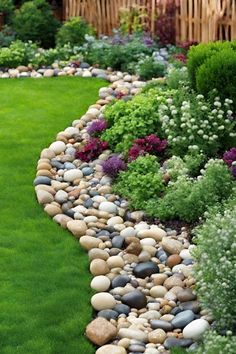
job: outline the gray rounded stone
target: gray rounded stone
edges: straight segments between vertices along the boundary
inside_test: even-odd
[[[169,322],[162,320],[154,320],[150,321],[150,322],[152,329],[162,329],[167,332],[170,331],[172,331],[173,327],[173,325]]]
[[[125,275],[120,275],[116,277],[112,280],[111,284],[113,289],[114,288],[119,287],[123,287],[128,283],[130,282],[130,277]]]
[[[152,274],[159,273],[159,268],[156,263],[150,262],[146,262],[142,263],[139,263],[133,270],[134,275],[138,278],[145,278],[151,276]]]
[[[128,305],[122,304],[117,304],[114,308],[113,310],[117,312],[119,313],[117,314],[123,314],[128,315],[130,312],[130,307]]]
[[[43,176],[39,176],[35,178],[33,183],[35,187],[36,186],[42,184],[47,185],[51,185],[51,179],[49,177]]]
[[[102,317],[108,320],[115,319],[117,319],[118,315],[119,316],[118,312],[117,312],[113,310],[102,310],[100,311],[99,311],[97,315],[98,317]]]
[[[167,338],[164,343],[164,346],[166,349],[170,349],[174,347],[188,347],[194,342],[190,339],[183,339],[171,338]]]
[[[174,328],[183,328],[192,321],[194,320],[195,316],[195,314],[190,310],[185,310],[187,311],[183,311],[177,314],[173,320],[171,322]]]
[[[122,295],[121,301],[132,308],[141,309],[147,306],[147,301],[146,297],[142,292],[138,290],[135,290],[128,293],[123,296]]]

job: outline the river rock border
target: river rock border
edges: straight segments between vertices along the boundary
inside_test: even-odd
[[[90,264],[90,271],[94,277],[90,286],[97,292],[90,300],[95,313],[95,319],[86,327],[86,335],[98,348],[95,354],[151,354],[168,353],[172,346],[195,347],[195,343],[210,326],[212,319],[206,311],[201,309],[194,290],[195,282],[192,272],[193,262],[191,251],[195,246],[189,243],[188,232],[184,229],[179,233],[162,225],[151,224],[144,221],[143,211],[130,211],[128,202],[119,196],[112,193],[111,179],[103,173],[101,163],[113,153],[108,149],[96,160],[85,163],[74,158],[75,152],[88,137],[86,129],[93,120],[103,116],[104,107],[121,92],[123,98],[137,94],[146,83],[133,76],[119,72],[111,72],[93,68],[80,68],[79,76],[88,77],[95,76],[108,79],[112,85],[99,89],[99,98],[80,119],[73,121],[72,126],[57,134],[56,141],[42,151],[37,168],[37,175],[34,182],[38,202],[43,206],[46,213],[58,224],[69,231],[79,240],[80,244],[88,253]],[[68,75],[69,69],[63,71]],[[75,76],[77,71],[72,71]]]

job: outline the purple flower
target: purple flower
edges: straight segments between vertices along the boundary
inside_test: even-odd
[[[143,43],[148,47],[152,47],[154,45],[154,41],[153,40],[150,36],[146,35],[143,37]]]
[[[115,177],[121,170],[125,170],[127,166],[126,165],[124,161],[117,155],[114,155],[107,160],[102,163],[103,172],[109,176],[111,177]]]
[[[234,178],[236,178],[236,148],[232,148],[223,155],[223,159],[224,161],[229,167],[231,171]]]
[[[107,128],[107,121],[103,119],[98,119],[94,121],[93,121],[89,127],[87,129],[87,133],[91,135],[92,136],[94,136],[98,134],[99,133],[100,133]]]

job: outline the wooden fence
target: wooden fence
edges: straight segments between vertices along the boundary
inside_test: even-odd
[[[187,40],[201,42],[206,42],[219,39],[224,40],[229,40],[236,39],[236,0],[174,0],[176,5],[176,13],[175,17],[176,29],[176,41],[185,41]],[[64,20],[76,16],[82,16],[97,29],[98,35],[103,34],[111,34],[113,29],[119,27],[119,10],[122,8],[130,9],[135,6],[145,13],[144,20],[145,27],[149,29],[152,34],[156,34],[156,22],[159,15],[165,13],[169,0],[64,0]]]

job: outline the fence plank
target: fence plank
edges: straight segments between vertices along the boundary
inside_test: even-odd
[[[176,4],[176,41],[192,40],[206,42],[217,39],[226,40],[231,40],[236,39],[236,0],[174,0]],[[119,12],[120,8],[130,9],[136,5],[143,13],[147,13],[148,16],[142,18],[142,23],[154,36],[156,31],[156,21],[158,14],[165,10],[169,0],[63,0],[63,19],[68,20],[70,17],[79,16],[83,17],[96,28],[98,34],[111,34],[113,29],[118,27],[119,23]]]

